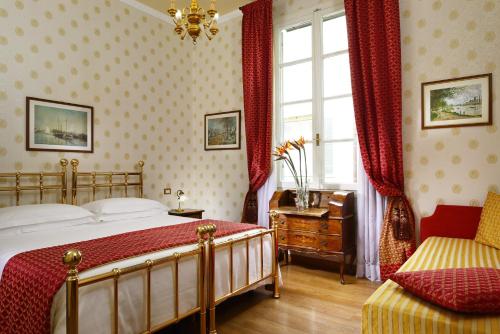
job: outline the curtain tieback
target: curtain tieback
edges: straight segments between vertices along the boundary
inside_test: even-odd
[[[414,229],[412,228],[413,220],[413,214],[412,209],[408,200],[406,196],[403,194],[400,196],[392,197],[389,199],[388,206],[387,215],[390,215],[388,220],[392,226],[393,233],[396,240],[411,240],[413,237],[413,233]]]

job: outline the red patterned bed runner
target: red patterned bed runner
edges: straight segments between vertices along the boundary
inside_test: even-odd
[[[260,228],[253,225],[211,220],[202,220],[189,223],[136,231],[92,240],[34,250],[18,254],[10,259],[4,269],[0,283],[0,333],[4,334],[37,333],[50,333],[50,317],[52,301],[57,292],[65,282],[67,269],[62,263],[62,256],[66,250],[74,248],[81,250],[83,260],[78,268],[80,272],[92,268],[108,263],[136,256],[197,242],[196,227],[203,224],[217,224],[216,238]]]

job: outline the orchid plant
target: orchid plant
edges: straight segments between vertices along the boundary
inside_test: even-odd
[[[279,146],[278,145],[272,155],[276,157],[274,161],[284,161],[288,167],[294,179],[297,191],[296,205],[299,210],[308,208],[308,200],[309,198],[307,181],[308,179],[307,160],[305,148],[305,140],[302,136],[297,140],[290,141],[289,139]],[[295,165],[290,152],[295,149],[298,151],[299,156],[298,171]],[[302,158],[304,161],[304,166],[305,178],[302,172]]]

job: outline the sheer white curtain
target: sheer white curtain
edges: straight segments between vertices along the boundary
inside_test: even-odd
[[[258,225],[269,229],[269,202],[277,188],[276,184],[277,180],[275,169],[273,169],[269,177],[264,185],[257,191],[258,209]]]
[[[371,184],[361,163],[358,168],[359,188],[357,200],[357,216],[358,220],[357,237],[357,267],[356,273],[357,277],[365,277],[373,281],[380,281],[379,250],[379,241],[382,229],[384,215],[386,204],[386,197],[380,195]]]

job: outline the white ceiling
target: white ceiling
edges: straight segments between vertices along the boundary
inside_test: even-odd
[[[217,0],[216,3],[216,8],[221,15],[223,15],[233,11],[237,9],[241,6],[249,3],[254,0]],[[171,3],[171,0],[137,0],[137,1],[158,11],[166,15]],[[175,0],[176,8],[186,7],[190,5],[190,0]],[[199,0],[200,6],[205,9],[208,9],[211,0]]]

